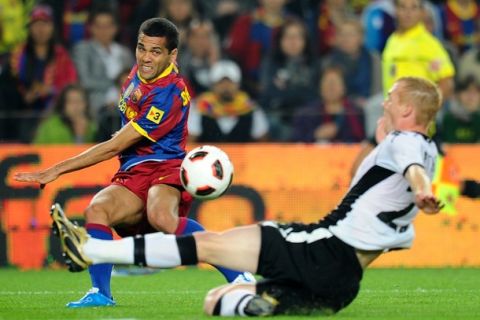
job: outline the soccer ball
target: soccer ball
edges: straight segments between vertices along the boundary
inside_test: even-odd
[[[183,186],[190,194],[196,198],[204,200],[214,199],[220,196],[226,192],[227,188],[231,185],[233,177],[233,165],[225,152],[215,146],[204,145],[191,150],[186,156],[181,164],[180,175],[181,182]]]

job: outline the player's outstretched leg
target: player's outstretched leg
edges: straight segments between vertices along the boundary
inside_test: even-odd
[[[57,234],[60,238],[61,245],[66,264],[71,272],[77,272],[85,270],[92,262],[83,254],[83,246],[90,236],[89,236],[84,228],[77,226],[68,220],[59,204],[54,204],[51,209],[51,217],[53,221],[52,227],[55,234]],[[85,294],[86,295],[76,302],[72,302],[66,305],[71,308],[91,307],[100,306],[114,306],[116,302],[99,292],[98,288],[93,288]]]

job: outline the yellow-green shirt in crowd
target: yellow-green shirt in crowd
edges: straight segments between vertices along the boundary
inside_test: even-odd
[[[27,33],[27,28],[28,14],[34,2],[33,0],[0,0],[0,55],[9,52],[12,48],[26,39]]]
[[[442,79],[455,76],[455,70],[448,54],[439,40],[432,35],[425,27],[422,22],[403,33],[395,32],[389,37],[382,55],[383,89],[385,95],[396,80],[401,77],[408,76],[414,76],[426,78],[436,83]]]

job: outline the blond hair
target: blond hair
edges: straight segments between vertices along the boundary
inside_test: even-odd
[[[416,112],[416,124],[428,126],[435,118],[437,112],[440,110],[442,99],[441,93],[437,85],[430,81],[424,78],[414,77],[404,77],[397,79],[397,83],[401,84],[400,103],[408,103],[414,105]]]

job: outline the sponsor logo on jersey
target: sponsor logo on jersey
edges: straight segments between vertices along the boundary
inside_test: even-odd
[[[119,104],[118,107],[121,112],[126,116],[128,120],[131,120],[136,117],[138,113],[131,107],[126,103],[124,99],[122,99]]]
[[[134,88],[134,83],[132,82],[127,88],[124,93],[122,97],[124,99],[126,99],[132,92]]]
[[[148,112],[147,116],[145,117],[149,120],[157,124],[159,124],[163,116],[164,113],[165,112],[159,109],[154,106],[152,106]]]

